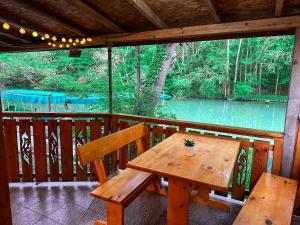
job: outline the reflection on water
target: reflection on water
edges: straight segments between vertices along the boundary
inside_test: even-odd
[[[253,102],[231,101],[199,99],[184,99],[178,100],[164,101],[166,111],[176,115],[176,119],[197,122],[225,125],[266,130],[279,131],[284,131],[284,125],[286,109],[286,103],[275,103]]]

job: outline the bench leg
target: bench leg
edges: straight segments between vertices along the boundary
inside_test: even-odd
[[[123,225],[124,223],[124,210],[122,205],[110,202],[108,202],[107,205],[107,225]]]
[[[231,211],[230,210],[230,206],[223,202],[212,199],[211,200],[209,196],[210,190],[210,189],[200,187],[199,189],[198,187],[198,191],[197,195],[196,195],[192,197],[192,201],[198,202],[198,203],[206,205],[212,206],[223,209],[224,210],[227,212]]]

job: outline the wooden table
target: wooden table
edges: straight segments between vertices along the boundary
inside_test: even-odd
[[[227,191],[229,182],[234,166],[239,150],[240,142],[236,140],[206,136],[194,133],[178,132],[171,136],[128,163],[128,167],[143,171],[150,172],[159,176],[168,177],[168,202],[167,225],[184,225],[188,224],[188,211],[190,196],[190,188],[193,183],[198,189],[198,193],[193,199],[197,201],[206,204],[212,204],[218,206],[219,202],[215,202],[208,197],[210,189],[222,191]],[[196,155],[189,157],[184,155],[184,139],[195,140]]]

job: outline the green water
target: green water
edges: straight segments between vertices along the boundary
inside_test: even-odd
[[[231,101],[199,99],[176,99],[169,101],[164,101],[166,111],[170,112],[176,115],[176,119],[197,122],[241,127],[275,131],[284,131],[284,126],[286,110],[286,103],[275,103],[253,102]]]

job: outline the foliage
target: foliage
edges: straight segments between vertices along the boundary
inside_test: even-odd
[[[195,142],[191,140],[185,139],[184,141],[184,145],[188,147],[193,147],[195,144]]]

